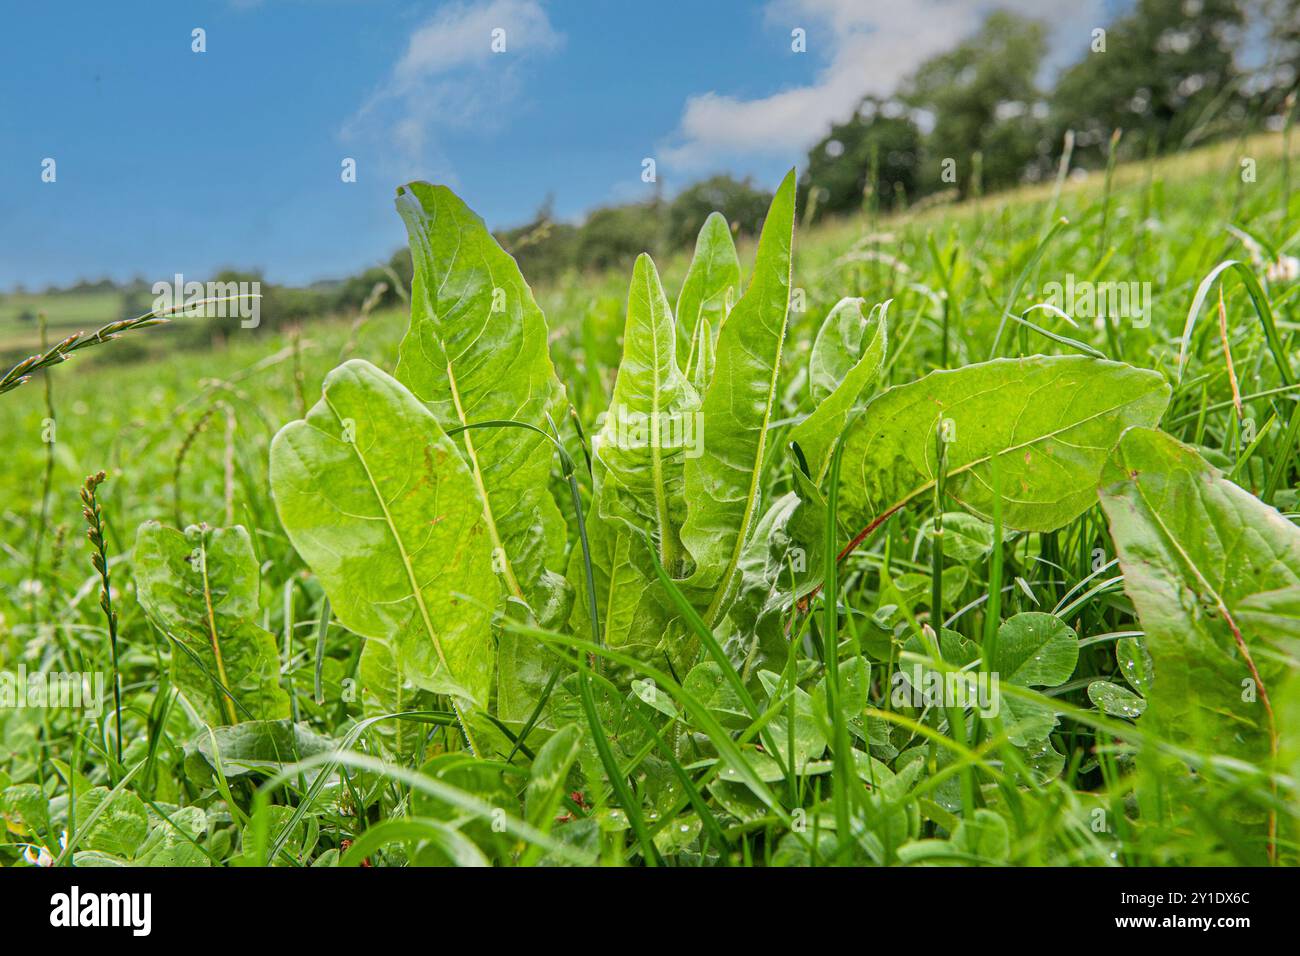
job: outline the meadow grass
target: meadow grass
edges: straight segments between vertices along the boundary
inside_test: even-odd
[[[0,860],[143,858],[143,839],[124,847],[114,833],[141,824],[171,863],[466,862],[582,862],[668,864],[992,863],[1101,865],[1295,862],[1295,793],[1223,754],[1191,751],[1095,706],[1087,690],[1099,678],[1125,685],[1115,648],[1141,633],[1098,507],[1051,534],[1010,534],[986,555],[956,566],[932,542],[947,510],[942,489],[881,525],[828,579],[811,615],[796,615],[776,687],[756,697],[745,658],[697,621],[697,638],[729,688],[726,702],[697,700],[700,688],[670,667],[623,659],[596,638],[507,619],[501,627],[536,637],[581,671],[575,722],[593,730],[571,752],[528,725],[502,760],[415,767],[379,760],[387,721],[368,720],[347,690],[357,671],[360,641],[332,622],[328,602],[281,529],[266,481],[270,440],[282,424],[303,414],[328,371],[348,356],[393,368],[406,315],[386,310],[364,320],[309,323],[300,332],[252,336],[233,327],[219,349],[167,352],[165,330],[140,330],[162,354],[129,366],[87,361],[93,349],[0,398],[0,665],[111,673],[121,701],[88,721],[64,711],[0,709],[0,806],[8,823]],[[1163,372],[1174,391],[1161,425],[1293,521],[1297,514],[1296,313],[1296,202],[1285,203],[1281,137],[1263,136],[954,205],[844,219],[795,231],[794,299],[772,445],[799,416],[813,334],[842,295],[892,303],[884,387],[1003,354],[1094,354]],[[205,728],[167,678],[173,647],[149,625],[133,597],[132,550],[136,526],[149,521],[247,527],[261,571],[261,624],[275,636],[298,730],[257,756]],[[951,707],[940,713],[892,707],[884,675],[916,658],[940,666],[938,652],[881,639],[880,620],[939,605],[945,629],[989,648],[1000,621],[1022,611],[1052,611],[1081,638],[1078,665],[1070,680],[1044,691],[1008,690],[1060,715],[1047,748],[1029,754],[992,723]],[[574,462],[607,404],[619,358],[627,272],[570,277],[535,291],[550,323],[550,350],[575,412],[561,432]],[[1103,317],[1031,308],[1071,276],[1075,287],[1102,282],[1149,284],[1149,314]],[[462,753],[455,713],[439,699],[417,709],[425,755]],[[840,703],[847,679],[827,645],[865,650],[878,675],[850,715]],[[92,566],[77,489],[101,468],[109,478],[95,489],[103,567]],[[1186,801],[1159,771],[1160,761],[1192,767],[1212,785],[1208,800]],[[825,737],[833,759],[781,766],[798,733]],[[824,675],[832,719],[821,729],[801,709]],[[1265,812],[1280,818],[1275,849],[1266,850],[1253,827]],[[1248,266],[1222,271],[1222,307],[1202,280],[1229,258]],[[676,289],[688,263],[684,255],[662,263],[666,286]],[[771,463],[766,495],[790,491],[789,475]],[[651,683],[628,688],[607,676],[616,665]],[[512,799],[500,831],[482,822],[501,809],[501,789]],[[571,489],[580,500],[591,492],[580,466]],[[1241,158],[1255,159],[1256,181],[1243,181]],[[569,501],[570,487],[557,469],[556,500]],[[117,316],[61,317],[93,327]],[[563,785],[545,790],[540,765]],[[196,807],[201,821],[173,822]],[[99,597],[111,574],[111,602]]]

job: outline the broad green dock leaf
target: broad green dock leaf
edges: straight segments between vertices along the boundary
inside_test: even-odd
[[[980,560],[992,550],[994,545],[994,530],[992,525],[966,512],[955,511],[943,513],[942,520],[943,547],[945,556],[960,562],[967,563]],[[934,518],[929,518],[922,526],[924,536],[932,543],[936,537]]]
[[[548,430],[547,416],[562,421],[565,397],[549,356],[547,323],[514,259],[501,248],[480,218],[448,188],[415,181],[398,190],[397,207],[407,228],[414,267],[411,324],[400,346],[396,377],[431,409],[443,430],[491,420],[514,420]],[[549,489],[553,448],[544,436],[517,428],[463,430],[452,439],[470,469],[491,541],[493,568],[504,580],[506,594],[523,601],[546,627],[558,624],[568,612],[567,584],[561,574],[565,545],[565,524]],[[548,671],[551,661],[537,642],[512,632],[500,636],[499,692],[508,705],[500,711],[507,719],[525,719],[540,688],[533,678]]]
[[[321,581],[337,619],[352,632],[389,645],[404,674],[418,687],[487,706],[494,658],[489,616],[500,591],[491,567],[491,539],[473,477],[431,412],[397,381],[365,361],[353,360],[335,369],[324,379],[323,396],[303,420],[288,424],[274,439],[270,452],[272,491],[281,522],[294,546]]]
[[[9,786],[0,792],[0,821],[13,833],[36,840],[44,839],[49,833],[50,827],[49,811],[50,801],[43,789],[35,783],[25,783]]]
[[[88,828],[79,834],[78,845],[84,850],[109,854],[122,859],[132,859],[145,840],[148,832],[148,819],[146,807],[137,795],[129,789],[113,792],[106,787],[99,786],[76,797],[76,820],[89,821],[94,813],[94,820]]]
[[[680,576],[686,559],[679,535],[686,511],[682,465],[701,436],[698,395],[678,367],[673,318],[652,260],[644,255],[637,260],[629,292],[622,357],[609,410],[594,441],[595,504],[587,524],[604,643],[645,659],[663,661],[658,652],[673,619],[657,584],[648,547],[656,546],[664,566]],[[586,587],[578,548],[570,556],[569,578],[577,590],[572,623],[576,633],[585,633],[590,626]],[[670,657],[683,664],[681,648],[671,648]]]
[[[1278,690],[1275,702],[1279,739],[1278,768],[1288,778],[1287,794],[1292,806],[1300,805],[1300,680],[1288,680]],[[1289,832],[1293,841],[1300,836],[1300,822],[1293,817],[1290,822]]]
[[[272,774],[295,762],[334,749],[338,743],[314,732],[304,724],[296,724],[286,719],[273,721],[246,721],[234,726],[200,732],[190,746],[215,770],[219,766],[225,777],[232,778],[252,773]]]
[[[652,259],[644,254],[637,258],[629,291],[622,360],[617,373],[612,400],[601,429],[592,443],[596,459],[597,507],[604,516],[625,522],[655,540],[664,567],[675,576],[683,575],[680,530],[686,514],[683,483],[683,465],[687,455],[699,453],[695,443],[702,440],[698,395],[678,367],[673,317]]]
[[[789,440],[798,444],[803,452],[815,483],[820,485],[825,478],[834,446],[853,416],[865,402],[883,367],[887,348],[886,310],[884,306],[873,308],[869,316],[863,313],[864,299],[844,297],[827,315],[814,342],[809,364],[810,390],[815,407],[813,412],[790,432]]]
[[[846,435],[841,494],[843,519],[857,528],[931,490],[935,481],[936,431],[942,429],[948,454],[946,493],[980,517],[991,515],[993,499],[991,461],[997,457],[1003,498],[1002,515],[1005,527],[1027,531],[1051,531],[1068,523],[1094,503],[1096,483],[1107,455],[1127,426],[1155,424],[1165,409],[1171,391],[1159,373],[1083,356],[1034,356],[1020,359],[1001,359],[950,371],[936,371],[915,382],[887,390],[868,404]]]
[[[442,430],[489,420],[516,420],[547,430],[547,415],[560,422],[564,411],[564,394],[549,357],[547,324],[515,262],[498,244],[479,217],[447,187],[415,182],[398,189],[397,208],[407,228],[414,269],[411,324],[401,343],[396,378],[430,409]],[[560,576],[565,544],[564,522],[549,489],[553,447],[544,436],[515,428],[463,430],[452,442],[468,466],[481,504],[497,570],[505,581],[507,593],[524,600],[538,613],[552,604],[552,592],[564,583]]]
[[[138,528],[134,554],[134,571],[138,600],[153,624],[181,646],[173,649],[173,680],[194,707],[210,725],[288,717],[288,696],[280,685],[279,662],[274,637],[254,623],[259,611],[259,568],[248,533],[240,526],[220,529],[192,526],[181,532],[150,521]]]
[[[698,235],[693,256],[677,300],[675,312],[680,332],[690,333],[689,350],[684,358],[688,376],[702,391],[711,379],[714,366],[714,340],[726,321],[729,311],[738,295],[741,277],[738,256],[727,220],[721,213],[713,212],[706,219]]]
[[[687,459],[684,471],[688,513],[681,537],[696,566],[686,586],[708,626],[718,622],[732,596],[738,563],[748,535],[760,512],[759,482],[767,446],[767,432],[772,416],[791,291],[791,251],[795,202],[795,176],[791,170],[778,189],[764,223],[751,282],[719,333],[714,375],[702,400],[703,454]]]
[[[797,599],[803,597],[820,584],[822,579],[826,503],[813,488],[805,488],[802,495],[791,491],[773,501],[759,520],[738,564],[740,581],[736,598],[729,611],[730,620],[736,625],[737,655],[753,662],[750,669],[761,667],[772,669],[784,666],[789,643],[783,629]]]
[[[1275,590],[1262,592],[1243,598],[1239,606],[1238,618],[1249,624],[1257,630],[1300,641],[1300,586],[1286,586]]]
[[[1124,575],[1124,589],[1136,607],[1152,663],[1143,727],[1175,742],[1253,762],[1264,761],[1270,753],[1272,728],[1266,703],[1296,671],[1300,641],[1275,621],[1255,616],[1262,606],[1289,616],[1270,596],[1300,586],[1300,530],[1275,510],[1231,482],[1189,447],[1154,429],[1132,429],[1126,433],[1105,468],[1101,497]]]
[[[675,667],[689,668],[694,644],[682,637],[680,627],[674,627],[676,615],[656,578],[649,547],[644,539],[625,524],[593,513],[586,524],[591,553],[603,641],[606,646],[627,652],[644,661],[662,665],[665,652]],[[569,575],[576,591],[570,628],[574,634],[588,634],[590,627],[585,578],[580,550],[575,548],[570,560]],[[609,676],[628,678],[634,675],[611,665]]]
[[[204,834],[207,827],[207,817],[203,810],[197,807],[190,806],[175,809],[169,815],[170,824],[166,822],[155,825],[139,849],[133,865],[147,867],[205,867],[210,865],[210,859],[196,843]]]

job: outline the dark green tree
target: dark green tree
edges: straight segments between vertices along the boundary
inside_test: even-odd
[[[874,193],[882,208],[890,208],[900,191],[905,197],[914,198],[917,192],[917,180],[922,151],[920,130],[908,115],[906,107],[897,101],[866,97],[850,120],[835,125],[809,152],[807,165],[800,182],[801,200],[813,188],[818,189],[817,208],[821,212],[842,213],[860,210],[865,200]]]
[[[901,98],[911,106],[932,119],[922,177],[924,191],[932,191],[955,185],[964,192],[970,189],[973,155],[977,150],[983,154],[983,184],[990,189],[1014,185],[1043,163],[1051,148],[1044,122],[1044,106],[1036,82],[1046,47],[1044,24],[1003,11],[995,11],[987,17],[977,33],[950,51],[927,60],[904,85]],[[944,174],[955,173],[955,184]]]
[[[664,204],[656,201],[599,208],[591,213],[581,228],[575,251],[575,262],[578,268],[600,270],[610,268],[630,272],[637,256],[644,251],[656,256],[663,250],[664,218]]]
[[[1061,75],[1051,98],[1052,127],[1058,139],[1066,129],[1075,129],[1078,158],[1099,160],[1113,128],[1125,129],[1125,143],[1132,154],[1188,146],[1219,133],[1228,132],[1244,119],[1240,90],[1241,77],[1234,63],[1234,48],[1239,41],[1243,17],[1239,0],[1139,0],[1135,10],[1104,27],[1104,36],[1092,35],[1085,57]]]
[[[772,199],[772,193],[756,187],[748,176],[740,181],[728,175],[717,175],[686,188],[673,199],[668,208],[667,241],[673,249],[687,249],[691,248],[702,225],[712,211],[722,211],[735,232],[747,235],[757,235]]]
[[[1250,72],[1246,95],[1248,117],[1253,121],[1278,116],[1288,110],[1287,97],[1300,89],[1300,0],[1246,0],[1246,29],[1250,30],[1253,24],[1265,38],[1263,45],[1263,62]]]
[[[554,214],[553,197],[548,196],[531,221],[518,227],[500,231],[495,234],[502,247],[515,258],[524,274],[532,281],[555,279],[576,265],[575,258],[580,229],[574,225],[557,221]]]

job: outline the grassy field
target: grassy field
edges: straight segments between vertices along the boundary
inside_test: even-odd
[[[100,344],[0,398],[0,663],[6,671],[107,673],[109,703],[92,718],[70,709],[0,707],[0,863],[352,864],[469,863],[1213,865],[1297,862],[1300,683],[1295,679],[1300,546],[1295,372],[1298,208],[1285,171],[1280,137],[1264,137],[956,205],[795,229],[792,304],[755,481],[759,501],[735,607],[718,614],[670,564],[655,607],[681,641],[668,649],[586,632],[582,545],[560,454],[541,488],[567,518],[562,544],[571,586],[562,614],[495,609],[491,653],[534,640],[545,690],[523,714],[507,713],[503,694],[467,720],[456,694],[396,679],[396,707],[363,666],[361,633],[344,625],[346,596],[288,534],[268,479],[273,436],[316,404],[330,369],[356,358],[392,374],[409,317],[403,310],[304,326],[299,336],[253,336],[233,327],[223,347],[119,366],[85,361],[117,343]],[[950,435],[916,434],[901,388],[940,368],[988,376],[990,358],[1069,355],[1118,377],[1044,382],[1017,407],[1018,381],[930,380],[936,404],[965,389],[1004,394],[1011,419],[1047,415],[1060,388],[1105,394],[1131,387],[1124,365],[1147,370],[1170,398],[1144,421],[1196,451],[1125,448],[1109,484],[1097,474],[1043,498],[1025,471],[1039,448],[958,463],[989,422],[959,419]],[[258,598],[238,627],[263,629],[290,720],[233,713],[234,693],[203,701],[177,639],[141,599],[136,529],[146,522],[248,529]],[[612,532],[592,515],[603,465],[585,465],[622,358],[629,270],[535,289],[569,418],[558,423],[597,552]],[[870,403],[840,424],[842,461],[806,472],[788,442],[826,394],[815,344],[826,317],[845,296],[888,305]],[[1173,461],[1203,497],[1169,485],[1176,509],[1192,523],[1169,532],[1192,580],[1169,604],[1157,601],[1151,536],[1122,530],[1140,455]],[[899,702],[897,673],[1000,673],[1007,708],[997,717],[963,704]],[[105,609],[78,490],[98,470],[112,614]],[[1253,503],[1229,497],[1244,538],[1217,523],[1215,482],[1195,453],[1248,493]],[[909,461],[922,461],[932,480],[895,511],[881,508]],[[768,511],[784,498],[831,509],[812,533]],[[118,317],[114,303],[93,300],[50,324],[91,328]],[[829,575],[782,584],[816,565],[868,523],[872,530]],[[1103,283],[1134,284],[1120,315],[1084,297]],[[1056,451],[1067,472],[1092,441],[1073,433]],[[612,629],[621,585],[601,584],[600,619]],[[690,261],[660,263],[671,303]],[[8,298],[0,315],[0,344],[14,332],[21,303]],[[867,472],[890,441],[902,450],[874,478]],[[740,247],[744,281],[756,271],[754,247]],[[1241,157],[1255,159],[1255,181],[1243,181]],[[1076,295],[1028,312],[1057,290]]]
[[[45,313],[51,342],[81,329],[92,329],[122,317],[123,296],[113,292],[50,294],[16,294],[0,295],[0,355],[17,350],[35,351],[39,347],[40,337],[38,315]]]

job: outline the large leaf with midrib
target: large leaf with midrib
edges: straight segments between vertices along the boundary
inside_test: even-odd
[[[696,566],[685,586],[701,610],[707,624],[717,623],[733,596],[738,566],[746,540],[760,513],[759,486],[776,393],[791,292],[791,256],[795,203],[795,177],[792,169],[777,191],[763,226],[749,286],[727,318],[718,337],[713,376],[702,399],[703,454],[687,459],[684,468],[687,514],[681,537]]]
[[[721,213],[713,212],[707,217],[698,234],[694,253],[676,303],[679,343],[685,334],[690,336],[685,368],[689,379],[701,390],[706,388],[713,374],[715,340],[726,320],[740,286],[740,269],[737,253],[726,218]]]
[[[674,320],[652,259],[643,253],[636,261],[629,293],[622,354],[611,402],[600,431],[593,440],[598,509],[603,516],[626,523],[654,541],[659,549],[662,563],[674,574],[683,555],[679,532],[687,510],[683,492],[683,465],[697,435],[699,397],[682,372],[677,362]]]
[[[470,471],[430,411],[398,382],[367,362],[354,359],[335,369],[325,378],[322,397],[303,420],[290,423],[277,434],[271,446],[271,487],[281,522],[294,546],[321,581],[337,619],[352,632],[387,645],[399,668],[415,686],[487,706],[493,665],[490,619],[500,588],[492,572],[490,536]]]
[[[1192,449],[1154,429],[1133,429],[1124,435],[1106,468],[1101,497],[1124,576],[1125,591],[1135,604],[1153,666],[1148,707],[1140,725],[1172,740],[1238,759],[1260,761],[1269,754],[1272,731],[1264,699],[1279,692],[1279,684],[1292,678],[1300,656],[1300,530],[1274,509],[1227,479]],[[1257,676],[1264,688],[1253,687]]]
[[[1025,358],[996,360],[951,371],[936,371],[912,383],[885,391],[867,404],[846,435],[840,496],[841,519],[856,528],[932,489],[937,475],[937,435],[942,427],[946,439],[946,494],[979,516],[992,514],[994,495],[993,463],[996,458],[1005,526],[1018,530],[1047,532],[1062,527],[1095,503],[1095,489],[1105,459],[1127,426],[1156,424],[1168,403],[1170,388],[1159,373],[1083,356],[1033,356]]]
[[[680,574],[685,558],[679,532],[686,512],[683,482],[684,463],[699,436],[699,397],[678,366],[675,322],[651,257],[642,254],[636,262],[629,291],[622,356],[609,409],[599,433],[593,438],[595,495],[587,526],[602,636],[606,645],[661,663],[660,644],[674,663],[684,663],[682,643],[667,635],[672,617],[655,576],[649,548],[657,548],[662,563],[672,574]],[[571,623],[575,633],[588,633],[590,610],[580,548],[572,549],[569,576],[576,590]]]
[[[868,398],[883,368],[887,346],[886,307],[873,308],[869,316],[863,313],[864,299],[844,298],[831,310],[817,334],[809,361],[810,392],[816,408],[790,431],[789,440],[799,446],[805,457],[814,484],[820,485],[828,472],[832,451],[851,420]]]
[[[490,420],[516,420],[547,430],[547,413],[557,422],[563,418],[564,398],[548,352],[546,321],[514,259],[501,248],[479,217],[447,187],[416,181],[398,189],[397,208],[408,230],[413,267],[411,324],[401,343],[395,377],[429,408],[443,430]],[[549,489],[553,448],[543,436],[516,427],[463,431],[452,439],[468,466],[482,506],[499,570],[510,592],[540,611],[550,600],[562,563],[565,539],[563,520]]]
[[[563,421],[565,397],[549,355],[547,323],[513,257],[501,248],[480,217],[447,187],[415,181],[399,189],[396,204],[407,229],[413,265],[410,326],[400,345],[396,378],[429,407],[443,430],[486,421],[514,420],[549,432],[549,421]],[[461,431],[452,440],[469,468],[482,509],[493,552],[492,568],[501,575],[507,594],[524,602],[544,625],[558,626],[568,608],[568,586],[562,574],[566,537],[564,521],[549,489],[553,448],[543,435],[512,426]],[[537,641],[510,631],[500,635],[499,688],[508,717],[525,717],[541,688],[536,678],[550,669],[550,657]],[[518,701],[521,714],[514,713],[513,702]]]
[[[137,598],[152,623],[180,645],[173,650],[173,679],[198,713],[211,724],[232,724],[247,720],[271,720],[290,716],[288,697],[279,681],[279,661],[274,637],[256,623],[259,612],[260,569],[247,531],[241,526],[214,529],[192,526],[182,532],[151,521],[139,526],[133,560]]]

